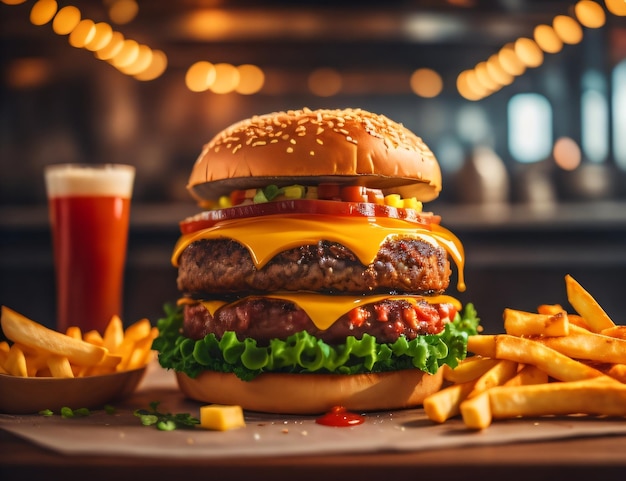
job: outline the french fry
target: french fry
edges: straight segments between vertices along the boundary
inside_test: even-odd
[[[566,275],[565,280],[568,300],[577,313],[584,318],[589,325],[591,330],[595,332],[603,331],[601,330],[616,326],[614,323],[594,298],[570,275]]]
[[[460,405],[460,412],[466,426],[471,429],[485,429],[491,424],[492,420],[489,391],[484,391],[477,395],[463,401]]]
[[[107,354],[100,363],[92,366],[85,366],[78,370],[76,377],[82,377],[87,376],[108,374],[116,372],[118,367],[122,361],[122,356],[115,354],[107,353]]]
[[[103,361],[94,366],[90,366],[80,372],[80,376],[89,376],[109,374],[113,373],[118,371],[118,366],[122,363],[123,359],[120,355],[108,353],[103,360]]]
[[[66,335],[73,338],[78,339],[82,339],[82,333],[81,329],[77,326],[69,326],[66,330]]]
[[[577,314],[568,313],[568,321],[570,325],[570,332],[576,328],[585,330],[591,332],[592,330],[587,322],[584,318]]]
[[[541,339],[541,342],[547,346],[571,358],[589,360],[606,363],[626,364],[626,340],[617,338],[610,337],[590,332],[586,334],[574,334],[567,336]]]
[[[65,356],[73,363],[84,365],[94,365],[101,361],[107,352],[105,348],[88,343],[84,341],[72,338],[35,322],[5,306],[2,306],[1,317],[1,324],[3,332],[8,339],[34,349],[44,350],[54,354]]]
[[[74,376],[70,363],[67,357],[57,355],[53,355],[48,358],[47,364],[50,371],[52,377],[59,378],[73,378]]]
[[[551,377],[563,381],[575,381],[605,376],[602,372],[587,365],[577,361],[539,342],[530,339],[505,335],[497,335],[496,344],[496,358],[505,359],[523,364],[533,364]]]
[[[504,361],[496,361],[496,363],[475,380],[456,384],[447,387],[428,397],[424,401],[423,406],[427,415],[432,421],[440,423],[444,422],[448,419],[457,415],[461,412],[460,407],[465,400],[477,396],[489,388],[504,382],[515,374],[517,367],[515,363]],[[480,361],[474,361],[475,364]]]
[[[440,423],[460,414],[467,429],[484,429],[497,419],[531,416],[558,415],[579,415],[626,416],[626,326],[616,326],[590,294],[568,275],[565,279],[568,299],[577,313],[567,313],[560,304],[541,304],[535,313],[505,308],[503,315],[506,334],[469,336],[467,350],[476,355],[460,363],[456,370],[444,370],[444,379],[452,383],[439,392],[427,397],[423,404],[429,419]],[[472,376],[489,365],[479,377]]]
[[[606,370],[602,370],[605,374],[619,381],[624,384],[626,384],[626,364],[611,364]]]
[[[149,333],[149,335],[135,342],[133,348],[130,353],[131,354],[126,357],[124,365],[122,363],[123,369],[128,370],[136,369],[144,365],[149,361],[149,357],[151,353],[151,347],[153,338]]]
[[[491,358],[484,358],[480,356],[474,356],[465,359],[456,367],[452,370],[448,365],[444,365],[444,371],[443,376],[446,381],[458,383],[468,382],[476,379],[482,375],[496,364],[498,361]]]
[[[466,396],[470,399],[491,388],[502,384],[512,378],[516,374],[518,366],[516,362],[505,360],[497,360],[496,364],[476,380],[473,390]]]
[[[104,344],[104,340],[102,336],[98,331],[94,330],[91,330],[83,334],[83,340],[88,343],[96,346],[105,347]]]
[[[31,320],[3,305],[0,322],[4,333],[9,341],[0,341],[0,373],[17,376],[67,378],[108,374],[127,369],[136,369],[144,366],[153,359],[152,342],[158,335],[158,329],[150,325],[149,319],[141,319],[124,330],[120,316],[113,316],[105,329],[103,336],[95,330],[82,334],[78,327],[69,327],[64,334],[48,328]]]
[[[134,340],[139,340],[146,337],[150,335],[152,327],[148,319],[144,318],[144,319],[139,320],[127,327],[124,333],[125,338],[128,338]]]
[[[7,373],[7,368],[6,370],[5,364],[9,354],[10,348],[9,344],[5,341],[1,341],[3,342],[0,342],[0,368],[2,368],[2,373]]]
[[[50,356],[49,352],[32,350],[18,344],[13,345],[19,345],[25,354],[25,356],[27,371],[29,377],[35,377],[39,375],[39,373],[48,368],[48,359]]]
[[[7,358],[5,362],[5,368],[8,373],[14,376],[24,377],[28,377],[28,372],[26,363],[26,359],[23,351],[19,345],[13,344],[10,349]]]
[[[467,350],[472,353],[488,358],[496,358],[496,339],[497,335],[474,335],[468,337]]]
[[[475,382],[467,382],[465,383],[460,383],[449,386],[429,396],[424,400],[423,405],[424,410],[428,418],[432,421],[438,423],[442,423],[460,413],[460,405],[474,388]]]
[[[124,336],[124,330],[122,321],[118,315],[114,315],[109,322],[106,327],[104,331],[103,340],[103,346],[107,348],[111,352],[115,352],[118,346],[123,342]]]
[[[587,327],[584,327],[579,324],[570,323],[570,334],[576,334],[583,335],[592,334],[596,334]],[[567,317],[570,319],[573,317],[571,315]]]
[[[580,414],[618,416],[626,416],[626,385],[594,379],[572,382],[557,382],[525,386],[507,387],[496,387],[488,391],[493,419],[511,418],[521,416],[534,416]]]
[[[476,381],[472,390],[459,405],[459,410],[467,427],[474,429],[483,429],[489,426],[491,422],[491,416],[490,403],[488,395],[488,390],[496,386],[501,385],[516,375],[518,364],[514,362],[505,360],[498,360],[494,366],[487,371]]]
[[[556,314],[564,310],[562,306],[559,304],[542,304],[537,307],[537,313],[541,314],[552,315]]]
[[[550,337],[557,336],[567,336],[569,333],[569,325],[567,312],[563,310],[555,313],[547,314],[541,314],[528,312],[507,308],[504,311],[504,327],[507,334],[518,336],[546,336]]]
[[[617,325],[612,327],[601,330],[600,334],[610,337],[626,340],[626,325]]]
[[[604,374],[620,382],[621,383],[626,384],[626,364],[622,364],[604,363],[592,361],[582,361],[587,363]]]
[[[535,366],[530,364],[522,367],[515,376],[510,379],[503,384],[505,386],[516,386],[548,383],[549,379],[547,373],[546,373]]]

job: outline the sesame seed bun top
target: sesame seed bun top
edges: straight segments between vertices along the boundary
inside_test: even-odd
[[[270,184],[281,186],[294,184],[315,185],[326,182],[361,185],[381,189],[386,193],[398,193],[405,197],[414,197],[424,202],[437,197],[441,189],[441,172],[435,156],[421,139],[403,126],[383,116],[359,109],[321,110],[302,109],[297,111],[277,112],[253,117],[234,124],[216,135],[203,149],[193,167],[187,187],[196,200],[214,200],[235,190],[263,187]]]

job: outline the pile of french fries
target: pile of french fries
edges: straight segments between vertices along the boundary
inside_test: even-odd
[[[424,409],[429,419],[439,424],[460,415],[466,427],[473,429],[485,429],[496,419],[565,415],[626,416],[626,325],[616,325],[592,296],[571,275],[565,275],[565,281],[568,301],[576,313],[569,313],[560,305],[540,305],[535,313],[506,308],[503,313],[505,334],[470,336],[468,343],[468,357],[454,369],[445,367],[444,378],[447,382],[444,388],[424,400]]]
[[[153,359],[152,342],[158,333],[157,327],[152,327],[148,319],[142,319],[125,328],[119,316],[112,317],[102,335],[96,330],[83,333],[78,327],[69,327],[65,333],[56,331],[36,322],[5,306],[2,306],[0,322],[4,336],[9,340],[0,342],[0,373],[23,377],[39,377],[70,378],[100,375],[142,368]]]

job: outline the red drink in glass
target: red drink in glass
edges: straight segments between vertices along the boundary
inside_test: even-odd
[[[102,165],[87,165],[65,164],[48,166],[45,171],[53,243],[57,297],[57,330],[65,332],[68,326],[79,326],[83,332],[96,330],[102,333],[113,315],[122,316],[123,284],[127,245],[130,207],[134,177],[134,167],[114,164]]]

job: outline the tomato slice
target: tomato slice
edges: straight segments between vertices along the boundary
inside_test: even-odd
[[[326,200],[335,200],[339,201],[343,199],[341,199],[341,185],[334,183],[322,183],[317,186],[317,195],[319,199]]]
[[[366,187],[362,186],[345,186],[341,188],[341,196],[342,200],[349,202],[361,202],[366,203],[369,201],[368,196],[368,192]]]
[[[286,214],[295,214],[343,216],[380,217],[396,219],[401,219],[421,225],[436,224],[440,223],[440,217],[428,212],[420,212],[413,209],[392,207],[387,205],[364,202],[344,202],[324,200],[300,199],[290,199],[256,204],[247,204],[220,209],[208,210],[183,220],[180,224],[180,229],[183,234],[187,234],[211,227],[221,221],[252,217]]]

